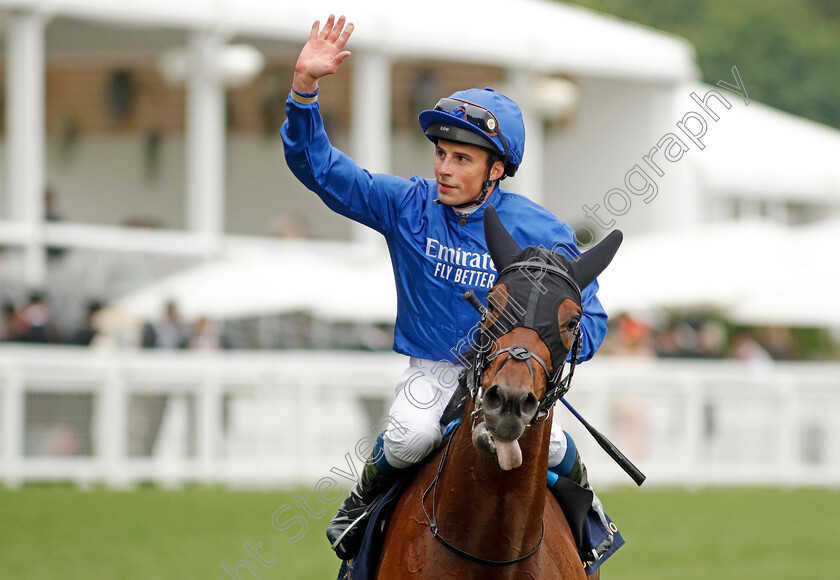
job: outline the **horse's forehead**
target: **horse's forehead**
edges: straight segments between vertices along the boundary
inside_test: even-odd
[[[564,359],[568,348],[563,342],[560,328],[561,318],[574,313],[574,309],[560,307],[569,300],[580,308],[580,292],[571,276],[568,259],[563,255],[540,248],[528,247],[520,255],[515,266],[503,271],[487,298],[491,308],[486,324],[493,329],[497,337],[517,327],[534,329],[549,348],[553,365]]]
[[[534,374],[536,363],[528,363],[528,365],[518,365],[504,364],[507,358],[516,358],[514,357],[498,356],[493,358],[487,370],[493,373],[495,382],[504,376],[508,387],[514,387],[518,386],[533,391],[535,387],[545,386],[531,382]],[[496,344],[498,349],[525,347],[542,360],[547,361],[550,356],[549,347],[536,331],[529,328],[517,327],[499,338]],[[536,393],[539,397],[545,389],[536,389],[542,391]]]

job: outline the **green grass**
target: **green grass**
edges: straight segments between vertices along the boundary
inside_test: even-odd
[[[244,543],[263,544],[259,551],[268,563],[277,558],[272,568],[255,565],[266,580],[333,580],[339,566],[322,535],[333,507],[328,505],[325,517],[304,516],[310,528],[297,543],[286,541],[302,529],[296,525],[280,531],[272,526],[272,515],[286,503],[291,507],[275,519],[280,525],[295,515],[305,516],[304,509],[296,506],[292,492],[236,492],[204,488],[175,491],[144,489],[128,492],[37,487],[14,491],[0,489],[0,579],[229,579],[220,563],[231,565],[247,557]],[[628,542],[604,567],[603,578],[627,580],[758,579],[840,579],[840,549],[834,544],[840,537],[840,493],[820,490],[785,491],[768,489],[709,490],[697,492],[624,489],[600,494],[610,514],[618,522]],[[306,503],[315,514],[324,506],[311,496]],[[242,569],[240,578],[256,577]],[[311,487],[296,493],[314,495]]]

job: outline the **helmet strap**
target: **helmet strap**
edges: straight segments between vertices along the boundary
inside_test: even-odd
[[[492,165],[490,165],[487,170],[487,174],[479,196],[475,200],[461,204],[452,206],[453,208],[460,209],[472,206],[479,206],[484,203],[485,200],[488,193],[494,184],[494,180],[490,180],[490,174],[492,169]]]

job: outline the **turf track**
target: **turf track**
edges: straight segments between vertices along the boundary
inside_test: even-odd
[[[323,531],[333,508],[314,498],[313,490],[258,492],[234,492],[203,488],[172,491],[148,489],[126,492],[37,487],[14,491],[0,489],[0,579],[229,579],[221,564],[232,566],[247,557],[245,543],[257,547],[266,564],[249,559],[266,580],[331,580],[336,577],[337,562],[324,541]],[[623,489],[600,494],[608,510],[620,526],[628,542],[603,568],[603,578],[627,580],[758,579],[840,580],[840,492],[821,490],[726,489],[691,492],[672,490]],[[297,543],[286,541],[302,530],[300,523],[278,531],[271,522],[282,526],[296,515],[307,521],[308,529]],[[241,566],[240,579],[256,577]],[[296,506],[295,494],[308,508]],[[274,517],[276,511],[286,505],[290,506]]]

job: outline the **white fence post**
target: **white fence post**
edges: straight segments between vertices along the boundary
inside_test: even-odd
[[[22,465],[25,404],[22,371],[16,364],[11,364],[6,367],[6,376],[5,385],[2,391],[3,395],[2,406],[2,425],[3,429],[2,438],[2,449],[4,468],[3,472],[5,484],[12,488],[18,487],[22,482]]]
[[[95,425],[94,454],[100,456],[102,467],[102,477],[110,486],[119,488],[127,485],[129,480],[126,473],[128,416],[127,392],[124,371],[116,361],[110,361],[105,370],[105,381],[95,400]]]
[[[217,461],[218,455],[217,436],[221,431],[221,384],[218,377],[218,371],[210,364],[204,375],[204,379],[197,396],[197,427],[198,431],[197,444],[197,452],[199,463],[199,477],[203,483],[213,483],[218,476]]]
[[[777,473],[782,484],[788,487],[793,487],[800,483],[802,478],[802,463],[800,439],[801,427],[801,420],[800,391],[797,384],[786,377],[782,377],[775,390],[778,397],[779,409],[779,445]]]
[[[680,377],[682,384],[682,392],[684,397],[685,413],[685,418],[683,434],[684,440],[684,456],[680,459],[683,466],[683,483],[690,488],[697,488],[702,487],[706,484],[707,474],[703,452],[704,405],[705,399],[701,382],[692,375],[685,375]]]

